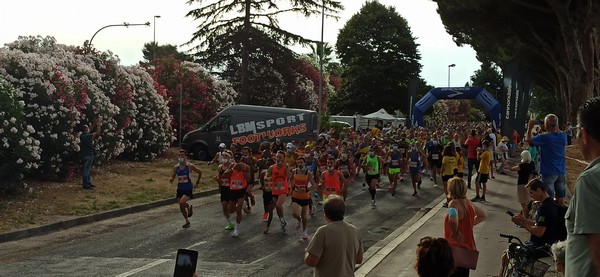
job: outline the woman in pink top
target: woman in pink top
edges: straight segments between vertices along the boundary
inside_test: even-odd
[[[448,213],[445,218],[444,225],[444,237],[451,246],[456,246],[472,250],[476,250],[476,246],[473,234],[473,227],[484,220],[486,216],[486,212],[466,198],[467,188],[465,181],[463,179],[455,177],[448,181],[448,190],[451,200],[448,205]],[[457,267],[455,272],[450,276],[469,276],[469,268]]]

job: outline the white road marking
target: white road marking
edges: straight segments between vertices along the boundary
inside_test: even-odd
[[[148,264],[147,264],[143,266],[124,273],[118,275],[115,277],[125,277],[130,276],[153,267],[166,262],[171,261],[170,259],[160,259]]]

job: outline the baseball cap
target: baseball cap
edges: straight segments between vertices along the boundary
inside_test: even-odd
[[[219,148],[226,148],[226,147],[225,143],[220,143],[219,146]]]

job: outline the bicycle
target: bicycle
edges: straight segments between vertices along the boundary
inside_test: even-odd
[[[508,239],[509,245],[507,253],[508,261],[509,261],[502,275],[504,277],[520,277],[524,276],[535,277],[542,277],[548,270],[552,262],[552,254],[547,245],[538,247],[534,247],[523,244],[519,238],[508,234],[500,234],[501,237]],[[517,239],[518,243],[512,242]]]

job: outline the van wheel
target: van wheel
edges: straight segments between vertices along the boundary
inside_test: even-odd
[[[203,145],[196,145],[193,151],[194,156],[197,160],[204,161],[208,160],[208,153],[207,148]]]

